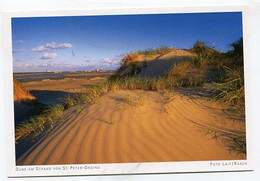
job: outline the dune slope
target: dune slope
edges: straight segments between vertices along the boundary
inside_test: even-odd
[[[22,165],[74,164],[107,163],[144,162],[183,161],[224,160],[245,159],[245,155],[234,153],[220,141],[205,133],[205,127],[215,125],[216,128],[228,133],[239,133],[243,134],[245,130],[245,126],[243,121],[234,119],[230,116],[223,113],[223,107],[215,102],[210,102],[202,98],[193,98],[174,92],[173,99],[169,100],[169,95],[155,92],[141,91],[120,90],[118,91],[111,91],[100,97],[96,103],[90,106],[84,106],[80,113],[73,108],[68,110],[64,113],[65,121],[56,126],[52,131],[38,142],[29,150],[18,159],[17,164]]]
[[[176,64],[182,62],[183,60],[187,60],[187,58],[192,57],[195,55],[187,51],[179,49],[173,49],[172,51],[166,54],[162,55],[158,57],[153,61],[146,67],[141,70],[141,72],[136,76],[139,77],[150,77],[148,78],[154,77],[158,77],[169,71],[175,63]]]
[[[14,77],[13,82],[14,97],[14,101],[29,101],[37,99],[32,95],[29,93],[30,92],[26,90],[22,87],[21,86],[16,80]]]
[[[169,71],[172,67],[174,65],[183,61],[183,60],[187,60],[188,58],[193,57],[196,55],[188,51],[180,49],[173,48],[167,53],[157,54],[151,55],[137,54],[132,63],[128,66],[124,68],[122,72],[120,72],[121,76],[123,74],[128,74],[132,72],[134,67],[136,67],[140,68],[140,72],[135,76],[139,77],[150,77],[148,78],[158,77]],[[144,64],[148,64],[145,67]]]

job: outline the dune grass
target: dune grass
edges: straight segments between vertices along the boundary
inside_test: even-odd
[[[180,64],[176,65],[169,71],[168,76],[169,76],[176,80],[174,81],[181,84],[175,87],[194,87],[201,86],[205,83],[212,83],[215,85],[214,92],[214,100],[218,100],[235,107],[239,110],[244,110],[245,105],[244,90],[244,83],[243,50],[243,41],[241,37],[238,41],[233,42],[230,46],[231,49],[227,53],[222,53],[200,41],[196,42],[191,51],[197,54],[197,56]],[[214,78],[210,78],[211,73]]]
[[[150,49],[139,50],[135,53],[148,56],[152,55],[159,54],[160,54],[160,55],[168,53],[173,49],[167,46],[162,46],[154,49],[148,48]]]
[[[75,109],[75,111],[77,114],[81,113],[84,108],[84,106],[82,105],[77,105]]]
[[[136,107],[143,106],[145,102],[145,97],[144,97],[145,95],[143,91],[142,93],[138,94],[138,96],[137,97],[131,96],[128,94],[125,95],[119,98],[119,101],[124,103],[128,105]]]
[[[174,93],[171,91],[166,91],[168,92],[163,92],[162,96],[163,94],[162,103],[164,104],[168,104],[174,101],[175,97]]]
[[[192,87],[203,86],[203,85],[205,82],[205,78],[203,77],[205,73],[205,69],[201,69],[195,66],[192,61],[194,60],[192,59],[191,59],[178,64],[175,64],[167,74],[167,78],[171,80],[174,84],[174,87]]]
[[[168,90],[169,91],[162,92],[162,97],[161,102],[163,105],[162,104],[163,108],[162,106],[164,112],[167,113],[169,113],[169,107],[170,103],[172,103],[175,99],[175,95],[172,91]]]
[[[216,82],[215,97],[213,98],[221,100],[223,102],[230,104],[234,106],[239,110],[243,110],[244,112],[245,104],[244,84],[244,80],[243,53],[243,41],[244,40],[240,39],[239,40],[235,42],[230,45],[232,49],[226,53],[226,58],[223,67],[224,68],[226,73],[221,82],[217,83]]]
[[[126,55],[122,60],[121,62],[123,66],[127,66],[136,61],[138,57],[138,55],[144,55],[146,57],[154,55],[162,55],[168,53],[173,49],[166,46],[161,46],[163,47],[160,47],[153,49],[150,48],[142,50],[138,50],[134,52],[131,52],[127,54]]]
[[[234,108],[244,114],[245,106],[244,81],[243,44],[243,40],[241,37],[239,40],[234,42],[230,45],[231,49],[225,53],[221,53],[216,50],[212,47],[208,46],[202,42],[197,42],[192,49],[198,56],[194,59],[192,64],[196,67],[202,69],[206,72],[213,71],[223,71],[224,75],[218,75],[216,81],[212,82],[215,86],[213,96],[213,100],[218,100],[232,106]],[[239,154],[246,154],[246,134],[236,134],[226,133],[216,129],[212,128],[206,128],[207,134],[211,134],[214,139],[221,140],[229,149],[229,151],[233,151]]]
[[[206,135],[210,136],[210,138],[214,139],[222,144],[227,147],[229,152],[234,152],[237,154],[246,154],[246,135],[241,133],[236,133],[226,132],[216,128],[215,126],[211,127],[203,126],[199,125],[199,127],[198,131],[203,133]]]
[[[216,87],[214,93],[215,94],[214,98],[215,100],[219,99],[221,101],[235,106],[236,108],[244,110],[245,99],[244,98],[244,78],[243,71],[239,70],[234,70],[227,68],[226,67],[227,74],[227,78],[225,78],[223,82],[219,83],[215,83]]]
[[[15,138],[16,142],[21,139],[31,135],[34,137],[35,137],[42,133],[44,130],[51,129],[53,128],[55,121],[56,120],[61,118],[63,114],[64,109],[63,105],[59,104],[56,105],[47,107],[41,114],[31,118],[28,120],[20,124],[16,127],[15,134]]]
[[[124,70],[126,68],[130,66],[132,66],[132,70],[131,75],[135,75],[139,73],[141,71],[140,67],[135,64],[139,59],[140,61],[140,57],[142,57],[142,59],[147,60],[145,59],[155,55],[163,55],[170,52],[173,49],[166,46],[161,46],[163,47],[160,47],[153,49],[150,48],[142,50],[138,50],[134,52],[127,53],[122,59],[121,61],[121,65],[117,72],[118,74]]]

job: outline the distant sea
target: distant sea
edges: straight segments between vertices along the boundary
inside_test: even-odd
[[[43,74],[29,75],[25,75],[27,74],[23,75],[15,76],[15,78],[19,80],[30,79],[50,79],[61,78],[65,76],[62,74]]]

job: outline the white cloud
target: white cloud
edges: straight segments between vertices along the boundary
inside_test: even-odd
[[[113,61],[113,60],[109,58],[105,58],[100,62],[105,63],[112,63]]]
[[[45,45],[44,46],[42,45],[36,48],[32,48],[33,51],[45,51],[49,50],[62,49],[70,48],[73,46],[69,43],[62,43],[57,45],[55,42],[51,42],[53,43],[48,43]]]
[[[39,51],[37,52],[45,51],[49,50],[49,49],[43,46],[38,46],[40,47],[32,48],[33,51]]]
[[[50,43],[47,43],[45,46],[46,48],[51,49],[55,49],[56,47],[56,43],[54,42]]]
[[[102,63],[113,64],[117,64],[121,61],[117,59],[104,58],[101,62]]]
[[[58,55],[55,53],[52,54],[46,53],[40,58],[43,59],[52,59],[56,57]]]
[[[59,48],[63,49],[66,48],[71,48],[73,46],[69,43],[63,43],[61,44],[60,44],[56,47]]]
[[[14,53],[25,52],[25,49],[13,49],[12,52]]]

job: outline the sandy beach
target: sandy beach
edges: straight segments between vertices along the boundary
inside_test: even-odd
[[[22,87],[27,90],[33,95],[37,98],[38,102],[39,102],[45,105],[54,105],[61,102],[65,96],[84,91],[86,88],[92,85],[106,81],[107,79],[107,75],[105,74],[106,76],[102,76],[103,73],[82,73],[80,74],[71,74],[68,76],[62,79],[44,79],[27,81],[21,82]],[[91,75],[91,77],[89,78],[83,78],[81,77],[88,76]],[[38,75],[36,74],[37,73],[33,74],[32,73],[27,76],[34,75]]]

